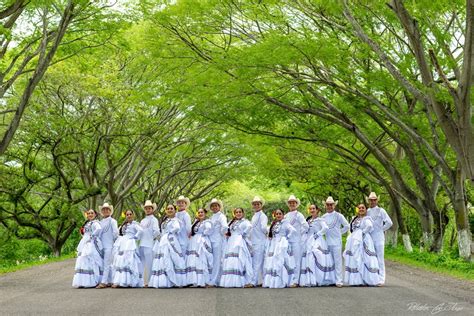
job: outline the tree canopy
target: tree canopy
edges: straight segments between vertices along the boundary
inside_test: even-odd
[[[8,142],[2,143],[1,224],[21,238],[42,238],[50,245],[63,244],[82,217],[80,210],[95,207],[105,199],[121,209],[138,207],[145,199],[152,198],[162,206],[180,194],[188,194],[197,206],[214,196],[221,196],[229,207],[243,206],[258,192],[275,207],[285,202],[285,195],[296,193],[307,203],[319,203],[330,194],[340,201],[339,209],[348,217],[370,191],[377,191],[393,217],[407,250],[413,242],[438,253],[446,243],[447,227],[453,227],[450,240],[456,239],[459,257],[471,258],[472,220],[471,201],[474,172],[474,146],[471,105],[474,70],[474,32],[472,28],[474,1],[393,1],[364,3],[347,1],[184,1],[128,1],[120,10],[106,2],[48,1],[33,7],[28,1],[11,1],[1,8],[5,33],[3,43],[4,87],[1,106]],[[39,28],[6,45],[18,14]],[[66,10],[72,6],[73,13],[61,39],[57,38]],[[39,77],[27,77],[41,66],[42,56],[55,49]],[[38,55],[28,57],[37,46]]]

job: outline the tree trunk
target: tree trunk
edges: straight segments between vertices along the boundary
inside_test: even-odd
[[[420,251],[423,251],[430,248],[432,241],[431,227],[432,227],[429,215],[429,213],[422,216],[420,216],[420,220],[422,229],[422,235],[420,243]]]
[[[410,237],[404,220],[402,215],[401,202],[401,197],[396,194],[390,187],[388,191],[390,195],[392,203],[393,211],[393,215],[394,215],[392,219],[394,223],[396,222],[401,233],[404,247],[407,252],[412,252],[413,250]]]
[[[406,251],[410,253],[414,251],[413,250],[409,234],[402,234],[402,238],[404,247]]]
[[[449,221],[449,217],[442,211],[444,210],[435,209],[431,211],[433,223],[433,231],[432,235],[433,237],[432,242],[430,246],[430,251],[438,253],[442,251],[443,247],[443,240],[445,231],[444,231]]]
[[[397,247],[398,237],[398,232],[399,228],[398,226],[398,222],[396,219],[396,217],[393,217],[393,224],[391,228],[386,231],[385,237],[386,245],[393,247]]]
[[[464,183],[461,166],[458,166],[456,174],[453,206],[455,214],[455,218],[457,231],[459,254],[460,257],[466,260],[471,260],[471,245],[472,239],[469,222],[468,215],[468,211],[466,203],[466,199]]]
[[[58,242],[54,242],[47,245],[50,247],[50,248],[54,257],[59,257],[61,255],[62,251],[62,244],[56,243]]]

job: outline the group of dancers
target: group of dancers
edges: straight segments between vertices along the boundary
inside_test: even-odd
[[[385,284],[384,243],[384,231],[391,227],[392,222],[386,211],[378,205],[378,196],[372,191],[368,197],[369,209],[362,203],[356,207],[357,215],[348,222],[343,215],[335,210],[337,202],[330,196],[324,202],[326,213],[320,217],[320,208],[314,204],[309,206],[310,217],[306,218],[298,210],[301,201],[292,194],[287,201],[288,213],[278,208],[272,212],[273,220],[269,226],[267,217],[263,211],[264,201],[258,196],[252,200],[253,216],[249,222],[243,208],[234,208],[232,220],[228,223],[223,211],[223,202],[213,198],[206,207],[198,210],[193,224],[188,211],[191,201],[183,195],[166,207],[164,217],[159,221],[154,214],[158,206],[149,200],[142,206],[146,216],[138,223],[132,210],[126,210],[124,222],[119,226],[112,216],[114,210],[112,205],[105,203],[99,208],[102,218],[98,221],[98,213],[92,209],[86,212],[87,220],[81,228],[82,238],[77,248],[78,252],[72,286],[77,288],[138,287],[168,288],[173,287],[261,287],[273,288],[298,287],[358,285],[381,286]],[[342,235],[351,230],[347,239],[344,252],[342,248]],[[209,210],[213,214],[208,217]]]

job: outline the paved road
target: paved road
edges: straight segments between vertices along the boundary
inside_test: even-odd
[[[75,289],[71,287],[74,260],[66,260],[0,276],[0,315],[75,315],[79,314],[98,315],[225,315],[343,315],[474,315],[474,282],[462,281],[398,264],[391,262],[387,263],[388,278],[386,286],[382,288],[352,287],[337,288],[333,287],[324,288],[268,289],[257,288],[253,289],[195,289],[191,288],[179,289]]]

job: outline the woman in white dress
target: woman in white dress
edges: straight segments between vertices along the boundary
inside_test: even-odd
[[[351,233],[346,241],[346,246],[343,255],[345,263],[345,267],[344,282],[349,285],[368,285],[372,286],[381,284],[382,282],[379,273],[379,267],[373,241],[370,233],[373,228],[373,223],[371,218],[367,214],[366,206],[364,204],[360,204],[357,209],[358,215],[351,220],[350,227]]]
[[[180,230],[180,223],[176,216],[176,207],[170,204],[166,208],[166,216],[164,217],[160,226],[161,235],[160,240],[156,242],[153,251],[155,255],[152,266],[152,275],[148,287],[161,288],[181,287],[185,285],[186,274],[186,270],[184,254],[178,240],[178,234]]]
[[[113,275],[113,288],[122,287],[143,287],[144,284],[141,266],[141,261],[138,254],[137,241],[141,236],[143,230],[139,223],[134,220],[134,212],[128,209],[125,213],[126,219],[119,228],[119,237],[114,246]]]
[[[207,211],[204,207],[197,211],[197,216],[195,221],[191,228],[190,238],[191,237],[186,254],[186,284],[197,287],[207,287],[210,283],[210,278],[212,274],[213,262],[213,257],[211,243],[209,237],[212,227],[210,220],[206,219]]]
[[[101,281],[103,273],[102,269],[103,265],[103,255],[104,257],[103,248],[99,236],[101,231],[101,227],[98,220],[96,219],[97,215],[95,210],[90,209],[86,212],[87,220],[81,228],[80,231],[83,236],[77,248],[77,253],[78,251],[75,267],[75,272],[72,284],[73,287],[82,288],[96,287]]]
[[[223,252],[222,271],[219,286],[224,287],[253,287],[251,283],[253,276],[253,271],[251,251],[251,244],[249,239],[252,226],[250,222],[245,217],[244,210],[241,208],[235,208],[233,211],[234,218],[228,223],[228,230],[226,234],[227,241]]]
[[[336,283],[334,262],[328,249],[327,243],[324,237],[328,227],[325,221],[319,216],[320,210],[316,205],[310,205],[309,210],[311,215],[306,219],[309,225],[309,228],[305,237],[305,249],[303,250],[299,285],[308,287],[334,284]]]
[[[295,228],[290,224],[288,220],[284,219],[284,212],[280,209],[278,209],[273,212],[273,216],[275,219],[270,226],[264,262],[264,272],[263,287],[272,288],[281,288],[288,287],[291,279],[295,271],[296,265],[294,257],[290,253],[289,244],[288,240],[293,237],[296,232]]]

